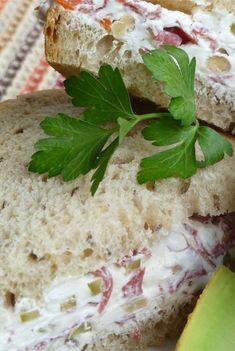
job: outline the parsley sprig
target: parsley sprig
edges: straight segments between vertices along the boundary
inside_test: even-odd
[[[143,56],[144,63],[155,79],[163,82],[165,92],[170,98],[168,112],[159,112],[148,114],[138,115],[133,112],[129,95],[122,78],[119,70],[108,65],[100,66],[98,79],[86,71],[82,71],[78,77],[72,77],[65,81],[66,92],[72,97],[72,104],[85,108],[79,119],[62,114],[52,117],[45,117],[40,126],[49,137],[38,141],[35,145],[35,152],[29,165],[29,170],[41,174],[47,172],[50,178],[61,174],[65,182],[74,179],[93,170],[91,192],[94,195],[104,175],[111,157],[125,137],[139,122],[153,120],[142,131],[143,137],[159,148],[157,153],[146,158],[141,161],[137,179],[140,184],[168,177],[190,178],[198,169],[209,166],[223,159],[224,155],[233,156],[233,147],[229,142],[214,130],[206,126],[200,126],[196,116],[196,108],[194,92],[194,85],[196,61],[194,57],[190,62],[189,56],[182,49],[171,46],[166,46],[148,53]],[[195,146],[197,141],[204,156],[202,161],[197,160]]]

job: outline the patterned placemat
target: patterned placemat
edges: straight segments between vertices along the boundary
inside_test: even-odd
[[[18,95],[39,90],[57,87],[61,87],[62,77],[49,66],[46,62],[44,54],[43,23],[36,15],[35,9],[39,2],[38,0],[0,0],[0,100],[14,98]]]

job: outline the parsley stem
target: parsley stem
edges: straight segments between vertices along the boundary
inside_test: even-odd
[[[200,125],[198,119],[196,117],[195,122],[195,126],[198,128]]]
[[[110,131],[110,134],[112,134],[116,132],[119,132],[119,127],[114,127],[116,128],[108,129],[107,129],[109,133]]]
[[[147,120],[148,119],[152,119],[165,117],[169,117],[170,115],[170,113],[168,112],[160,112],[156,113],[152,113],[146,114],[139,116],[138,117],[139,121]]]

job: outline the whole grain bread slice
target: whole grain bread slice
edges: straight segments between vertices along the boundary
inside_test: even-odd
[[[73,11],[67,11],[61,6],[54,5],[50,8],[47,15],[45,27],[45,46],[46,58],[50,65],[67,77],[71,75],[79,74],[81,68],[96,74],[101,64],[110,64],[120,69],[122,75],[126,85],[132,95],[144,99],[154,102],[158,106],[165,107],[169,104],[169,99],[163,91],[163,86],[158,82],[154,81],[150,73],[144,65],[141,57],[142,53],[133,46],[132,43],[125,42],[126,50],[122,49],[123,41],[113,37],[112,33],[108,33],[104,28],[95,22],[88,21],[86,15],[79,14],[77,17],[73,15]],[[224,86],[223,83],[215,83],[206,76],[200,75],[196,75],[196,92],[198,116],[201,120],[214,125],[226,131],[233,132],[235,120],[235,96],[234,89]],[[219,0],[213,3],[215,9],[222,8],[228,10],[234,13],[234,6],[233,2]]]
[[[190,14],[197,4],[197,1],[189,0],[176,0],[178,1],[170,0],[146,0],[155,4],[158,4],[170,10],[182,11],[183,12],[188,13]]]
[[[210,168],[201,170],[189,180],[184,181],[174,178],[157,182],[153,185],[141,186],[136,183],[136,175],[140,159],[153,151],[154,147],[142,138],[139,132],[127,138],[113,157],[104,180],[95,197],[90,196],[90,174],[68,183],[63,182],[60,177],[48,179],[45,175],[29,174],[27,167],[34,149],[33,144],[44,135],[38,125],[46,115],[54,116],[60,111],[77,117],[80,111],[72,106],[70,99],[61,91],[45,91],[23,96],[0,104],[0,142],[1,146],[0,161],[0,204],[1,208],[0,219],[0,273],[2,278],[0,282],[0,311],[4,301],[28,297],[40,300],[46,288],[56,279],[82,275],[130,252],[133,248],[151,245],[152,241],[161,240],[158,231],[161,227],[162,236],[166,234],[173,224],[187,223],[189,217],[196,213],[200,215],[218,215],[235,211],[235,185],[234,158],[227,158]],[[145,350],[148,345],[160,345],[167,336],[177,334],[184,323],[187,313],[191,311],[198,292],[192,289],[193,293],[187,294],[172,294],[166,302],[162,296],[162,306],[157,306],[152,300],[152,307],[142,313],[137,320],[116,328],[115,331],[100,330],[95,339],[94,344],[86,346],[85,350]],[[139,340],[135,333],[136,329],[142,335]],[[66,345],[59,350],[68,350]],[[0,316],[0,323],[5,323]]]
[[[234,158],[226,157],[220,162],[208,168],[199,170],[191,179],[185,180],[174,178],[159,181],[152,185],[137,185],[136,176],[142,158],[155,152],[155,147],[143,139],[140,133],[127,137],[112,158],[105,177],[95,197],[90,195],[90,174],[66,183],[59,177],[48,179],[46,175],[39,175],[28,172],[27,166],[34,151],[34,143],[44,135],[38,125],[45,116],[52,115],[62,112],[75,116],[79,115],[79,110],[71,105],[70,100],[63,91],[45,91],[18,97],[16,100],[10,100],[0,104],[0,142],[1,146],[0,179],[0,205],[1,209],[0,224],[0,236],[2,244],[0,248],[0,266],[5,275],[0,284],[0,291],[5,292],[12,289],[17,296],[31,295],[39,297],[45,288],[56,275],[62,276],[70,273],[79,274],[100,266],[100,260],[108,260],[112,257],[119,257],[121,253],[125,254],[135,247],[143,246],[154,237],[156,228],[170,229],[173,223],[184,223],[195,213],[204,216],[209,214],[213,216],[235,211],[235,185]],[[13,256],[17,256],[17,260],[12,260]]]
[[[162,6],[171,10],[181,11],[190,14],[196,7],[200,6],[206,9],[210,9],[211,10],[214,8],[221,7],[219,8],[225,9],[230,12],[235,13],[235,4],[233,0],[206,0],[202,1],[198,0],[146,0],[155,4],[159,4]]]

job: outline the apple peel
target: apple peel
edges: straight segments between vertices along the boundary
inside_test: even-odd
[[[176,351],[234,351],[235,349],[235,274],[225,267],[221,267],[213,276],[211,280],[201,295],[192,314],[190,315],[185,328],[177,344]]]

